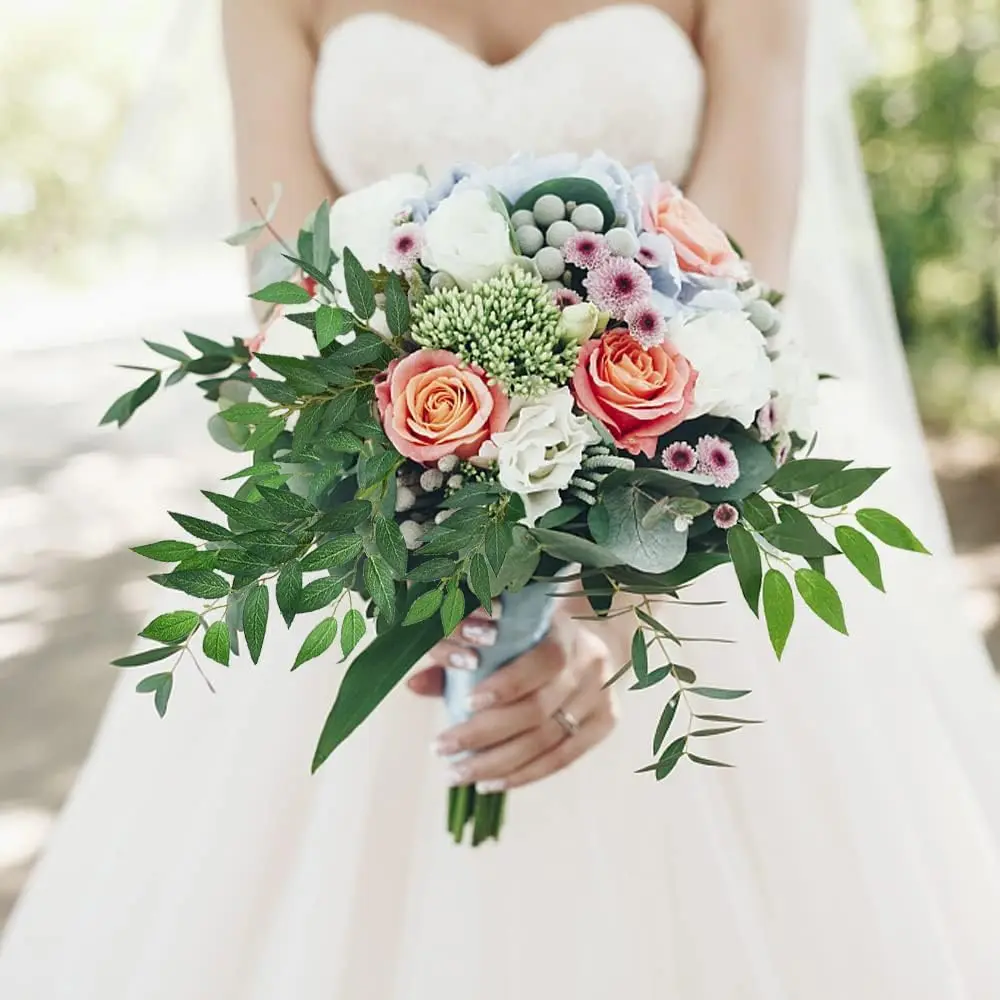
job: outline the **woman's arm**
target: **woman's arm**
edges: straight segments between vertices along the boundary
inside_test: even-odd
[[[808,0],[703,0],[696,41],[707,73],[707,104],[700,147],[685,192],[740,244],[760,278],[779,290],[787,285],[801,174],[805,62],[808,10]]]
[[[233,109],[240,216],[249,218],[251,198],[266,208],[275,182],[282,184],[284,190],[273,224],[278,233],[293,241],[306,217],[326,198],[333,198],[336,193],[320,161],[313,143],[310,116],[316,57],[310,14],[313,5],[307,0],[223,0],[224,41]]]

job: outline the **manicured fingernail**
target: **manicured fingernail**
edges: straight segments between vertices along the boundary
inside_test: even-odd
[[[502,779],[495,779],[493,780],[481,781],[476,784],[476,791],[483,794],[490,794],[502,792],[506,789],[507,785],[506,781]]]
[[[444,757],[453,755],[458,752],[461,748],[457,740],[446,737],[438,737],[432,744],[432,750],[435,755]]]
[[[471,644],[484,647],[490,647],[496,644],[497,636],[496,626],[492,623],[476,621],[470,621],[463,624],[461,632],[464,639]]]
[[[446,774],[447,783],[451,786],[457,786],[467,783],[469,773],[468,768],[461,765],[450,767]]]
[[[449,666],[455,669],[473,671],[477,669],[479,664],[479,660],[477,655],[473,650],[458,649],[450,652],[447,658]]]
[[[497,695],[491,691],[480,691],[472,694],[469,698],[467,704],[470,711],[474,712],[481,711],[490,707],[497,702]]]

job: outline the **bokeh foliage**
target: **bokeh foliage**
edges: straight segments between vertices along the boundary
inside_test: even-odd
[[[925,415],[935,424],[972,423],[1000,427],[1000,327],[997,289],[1000,278],[1000,0],[860,0],[878,56],[877,75],[857,96],[857,117],[899,317]],[[175,186],[191,192],[194,168],[185,134],[221,129],[222,86],[203,66],[217,54],[208,46],[193,60],[180,41],[161,44],[182,20],[176,0],[137,0],[111,18],[102,0],[49,0],[26,6],[19,0],[0,0],[0,259],[0,269],[14,261],[64,281],[76,265],[120,234],[153,230],[169,214]],[[170,126],[142,133],[143,121],[153,115]],[[218,100],[205,102],[205,89],[219,90]],[[150,67],[155,65],[160,76],[150,85]],[[115,170],[123,158],[132,169]]]

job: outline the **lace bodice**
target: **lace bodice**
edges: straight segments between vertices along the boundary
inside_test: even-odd
[[[341,190],[353,190],[395,172],[424,167],[433,178],[456,162],[500,163],[519,151],[542,155],[562,151],[588,153],[600,149],[627,164],[654,163],[662,176],[680,181],[691,162],[700,124],[704,87],[703,69],[690,40],[677,23],[652,5],[623,2],[555,24],[515,59],[494,68],[424,25],[385,13],[363,13],[344,20],[331,31],[322,45],[314,85],[313,124],[318,150]]]

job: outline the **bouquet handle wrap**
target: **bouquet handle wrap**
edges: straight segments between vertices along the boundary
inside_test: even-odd
[[[493,647],[480,648],[480,665],[476,671],[446,669],[444,699],[450,723],[455,725],[468,720],[472,714],[468,708],[468,700],[474,688],[502,667],[530,650],[544,638],[550,627],[556,598],[552,581],[531,583],[519,591],[504,594],[498,599],[503,610],[497,622],[497,640]]]

